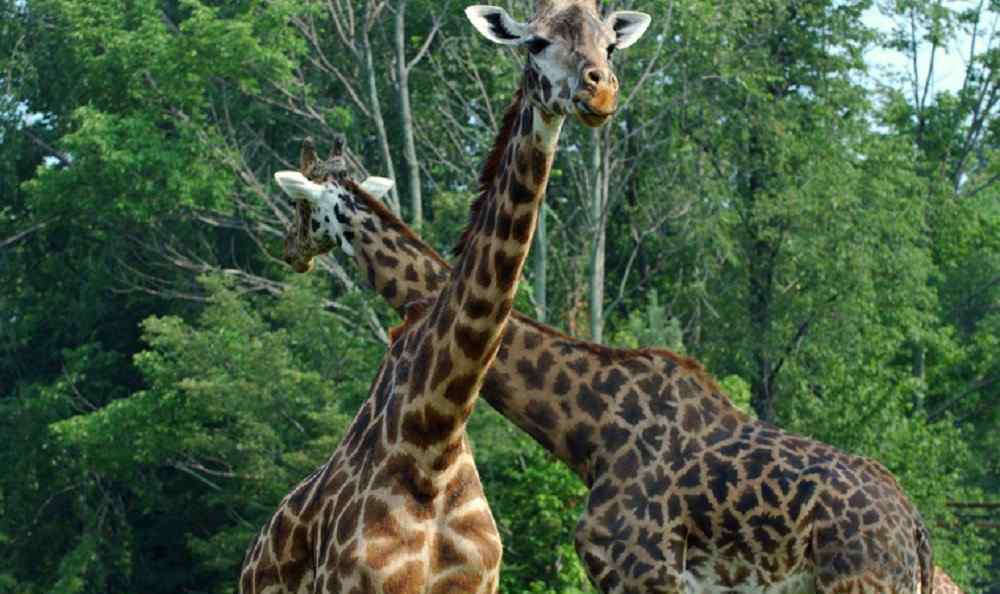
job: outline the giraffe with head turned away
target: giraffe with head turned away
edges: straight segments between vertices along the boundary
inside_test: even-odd
[[[480,387],[500,345],[547,182],[563,120],[572,113],[589,126],[603,125],[616,108],[618,83],[606,64],[607,47],[614,42],[623,47],[643,33],[649,18],[638,13],[615,13],[600,21],[593,1],[553,0],[539,3],[533,20],[525,25],[513,20],[503,10],[485,6],[469,7],[465,12],[479,31],[496,42],[527,47],[528,55],[522,80],[480,177],[480,196],[471,209],[470,221],[455,250],[459,259],[433,296],[407,305],[404,324],[392,332],[392,341],[367,398],[330,460],[290,492],[247,552],[240,580],[241,593],[331,592],[486,593],[496,592],[502,545],[480,483],[464,429]],[[300,258],[312,244],[300,234],[321,225],[336,231],[347,246],[350,232],[339,226],[346,215],[335,205],[350,205],[355,197],[373,198],[352,182],[329,175],[318,185],[297,172],[278,172],[275,177],[284,191],[310,208],[296,210],[310,222],[293,228],[290,234],[297,237],[292,259]],[[297,260],[308,270],[309,257]]]
[[[483,398],[578,474],[591,490],[576,535],[577,550],[593,583],[605,593],[647,592],[844,593],[930,593],[942,572],[934,573],[929,535],[918,513],[890,472],[877,462],[785,431],[739,412],[698,362],[661,349],[620,350],[578,340],[513,312],[498,353],[484,381]],[[339,243],[381,295],[399,311],[442,290],[450,271],[447,262],[383,205],[362,192],[340,194],[325,207],[335,213],[336,224],[318,221],[313,234],[332,246]]]

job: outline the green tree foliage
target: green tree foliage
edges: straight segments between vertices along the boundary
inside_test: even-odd
[[[47,410],[63,410],[65,417],[28,430],[48,451],[37,460],[23,460],[21,477],[37,476],[35,505],[5,498],[10,521],[18,517],[16,504],[42,518],[47,506],[69,510],[82,529],[78,535],[53,539],[41,522],[42,531],[15,527],[16,551],[29,557],[13,564],[22,570],[18,578],[31,588],[86,592],[113,589],[172,592],[194,582],[210,590],[230,590],[234,568],[249,541],[289,489],[325,460],[369,386],[364,379],[375,372],[381,348],[351,335],[324,310],[316,291],[305,286],[291,289],[278,302],[245,300],[217,279],[205,279],[211,301],[192,324],[175,316],[151,317],[143,325],[144,350],[133,361],[147,387],[94,410],[86,404],[105,387],[84,375],[98,371],[107,356],[92,350],[72,354],[64,380],[42,388],[29,399]],[[24,443],[22,453],[35,449]]]
[[[521,55],[481,42],[454,5],[408,0],[404,20],[407,59],[432,40],[406,79],[414,121],[403,121],[395,17],[405,2],[154,0],[0,0],[0,436],[0,592],[231,592],[245,545],[284,494],[329,454],[367,390],[394,318],[338,254],[325,258],[306,280],[289,278],[274,258],[290,210],[270,181],[274,170],[292,167],[305,134],[324,146],[344,131],[357,162],[375,174],[398,171],[403,196],[421,183],[424,235],[445,254],[464,225],[479,166],[516,82]],[[597,136],[568,121],[547,196],[546,276],[529,264],[516,307],[528,313],[538,304],[531,288],[545,286],[547,321],[584,337],[600,322],[607,341],[622,346],[665,346],[702,360],[741,407],[780,425],[882,462],[897,476],[934,531],[936,559],[968,592],[995,592],[1000,551],[995,519],[962,504],[998,502],[1000,480],[1000,174],[1000,85],[995,6],[982,3],[750,0],[742,2],[617,0],[606,5],[653,13],[653,26],[641,43],[613,57],[625,98],[613,126]],[[503,590],[565,593],[589,590],[571,543],[584,486],[484,404],[469,425],[479,467],[505,542]],[[959,90],[938,93],[929,55],[960,43],[970,58]],[[918,69],[883,75],[863,59],[878,47],[896,50]],[[865,10],[878,10],[894,28],[880,35],[863,24]],[[605,274],[599,279],[592,269],[599,235],[605,243]],[[419,176],[407,168],[410,132],[420,161]],[[526,18],[531,2],[514,0],[510,12]],[[603,203],[594,201],[603,174],[611,181]]]

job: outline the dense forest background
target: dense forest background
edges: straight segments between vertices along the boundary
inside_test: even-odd
[[[339,254],[324,258],[312,275],[293,275],[278,259],[290,209],[272,180],[274,170],[295,168],[301,139],[312,135],[323,150],[342,131],[361,166],[399,182],[386,201],[442,251],[451,245],[463,224],[476,174],[518,78],[521,55],[482,41],[461,14],[465,4],[446,0],[0,0],[0,468],[0,593],[233,592],[243,550],[285,493],[327,457],[365,394],[394,316]],[[636,0],[605,3],[650,12],[654,24],[639,44],[614,56],[624,101],[614,123],[595,133],[568,122],[550,184],[542,229],[523,282],[519,309],[575,335],[621,346],[664,345],[700,358],[739,403],[762,418],[883,462],[897,475],[934,531],[936,560],[969,592],[1000,592],[1000,62],[997,2],[924,0]],[[571,537],[584,487],[483,402],[472,421],[477,460],[505,542],[503,591],[589,592]],[[954,91],[939,90],[935,59],[950,49],[967,57]],[[910,65],[900,70],[875,68],[865,56],[891,49]],[[892,25],[879,33],[861,15],[875,9]],[[504,3],[518,19],[531,13],[527,0]]]

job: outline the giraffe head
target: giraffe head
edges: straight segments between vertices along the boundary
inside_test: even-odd
[[[350,243],[350,233],[345,233],[341,227],[344,210],[356,208],[357,201],[353,196],[354,192],[363,191],[378,199],[390,190],[394,181],[381,177],[369,177],[361,185],[327,176],[316,183],[297,171],[280,171],[275,174],[275,179],[284,192],[295,202],[295,220],[286,233],[283,258],[296,271],[302,273],[312,270],[315,257],[329,250],[339,242],[341,249],[349,255],[353,255],[353,248]]]
[[[616,11],[601,19],[595,0],[537,0],[534,17],[527,23],[516,21],[501,7],[477,5],[466,8],[466,15],[478,31],[488,39],[497,43],[523,48],[528,53],[522,86],[526,96],[542,113],[560,115],[575,115],[587,126],[598,127],[604,124],[617,110],[619,83],[610,65],[611,52],[631,46],[640,38],[649,25],[650,17],[645,13],[630,11]]]

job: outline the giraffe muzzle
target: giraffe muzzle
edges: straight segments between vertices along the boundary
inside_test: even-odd
[[[602,74],[596,69],[591,69],[585,73],[583,83],[575,95],[573,103],[576,108],[578,116],[584,124],[590,127],[600,127],[617,111],[618,89],[616,78],[609,74]]]
[[[610,108],[602,106],[599,102],[592,99],[588,100],[578,95],[574,101],[579,119],[587,126],[596,128],[601,126],[609,120],[616,112],[617,106],[615,101],[611,101]]]

